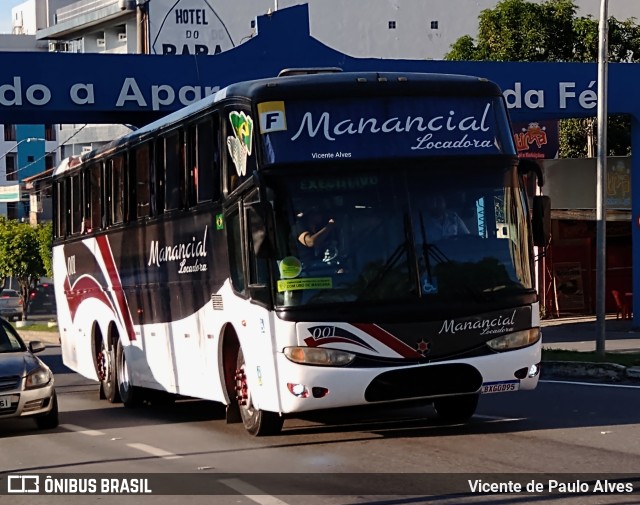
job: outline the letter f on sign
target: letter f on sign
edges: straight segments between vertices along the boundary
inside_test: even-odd
[[[266,102],[258,104],[259,122],[261,134],[279,131],[285,131],[287,128],[284,101],[274,101],[272,102]]]

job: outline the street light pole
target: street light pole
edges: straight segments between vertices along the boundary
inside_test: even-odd
[[[596,213],[597,227],[596,268],[596,314],[597,320],[596,353],[601,359],[605,356],[606,326],[605,296],[606,292],[606,233],[607,151],[607,121],[608,51],[608,0],[601,0],[599,27],[598,76],[598,89],[597,128],[598,132],[597,155]]]
[[[45,141],[47,140],[43,138],[33,137],[27,137],[29,138],[22,139],[0,156],[0,160],[4,159],[4,158],[14,150],[21,144],[25,142]]]

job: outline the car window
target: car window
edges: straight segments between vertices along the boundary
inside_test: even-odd
[[[0,325],[0,353],[9,352],[14,352],[25,351],[26,347],[24,344],[15,333],[15,331],[6,323],[2,320],[2,325]]]

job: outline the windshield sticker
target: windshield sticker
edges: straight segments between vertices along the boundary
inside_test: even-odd
[[[253,119],[244,112],[232,111],[229,115],[230,121],[234,135],[227,138],[227,144],[229,152],[237,173],[240,176],[246,176],[246,164],[247,158],[252,152]]]
[[[292,279],[298,277],[302,271],[302,266],[301,262],[297,257],[291,256],[287,256],[280,261],[278,265],[281,279]]]
[[[314,289],[332,289],[332,277],[322,277],[320,278],[308,278],[290,279],[278,280],[277,287],[278,292]]]
[[[258,104],[259,124],[261,134],[264,134],[279,131],[287,131],[287,125],[284,101],[273,101]]]

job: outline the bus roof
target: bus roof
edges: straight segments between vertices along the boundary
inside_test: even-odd
[[[243,98],[257,102],[279,99],[313,99],[334,97],[391,96],[400,94],[404,96],[474,97],[501,96],[501,91],[498,85],[485,78],[474,76],[436,73],[366,72],[338,72],[332,71],[325,73],[310,73],[279,76],[234,83],[196,102],[112,141],[80,157],[80,163],[98,154],[115,150],[118,146],[139,140],[160,129],[168,129],[173,125],[199,113],[217,102],[231,98]],[[79,163],[68,164],[63,161],[54,172],[54,177],[70,169]]]

